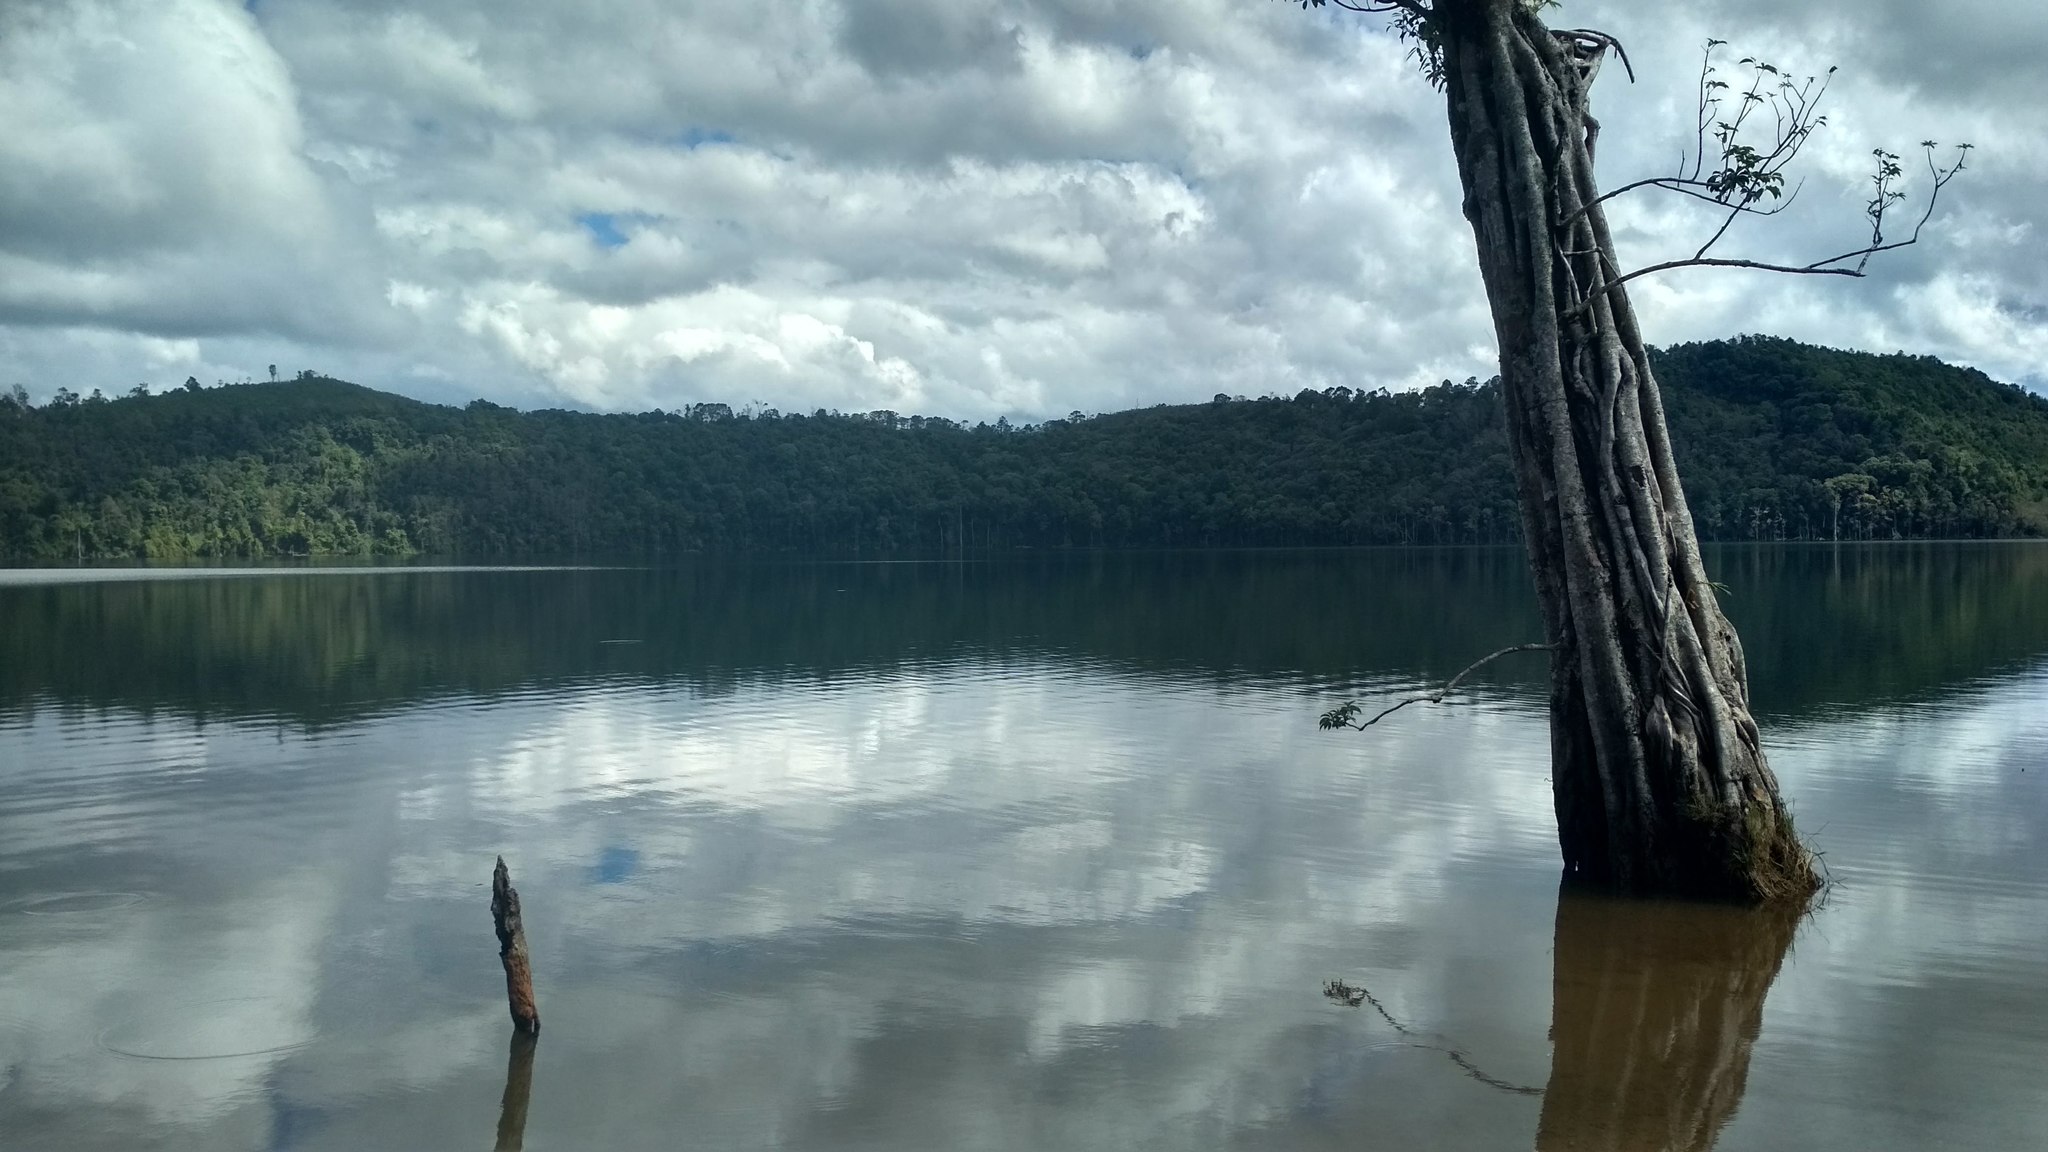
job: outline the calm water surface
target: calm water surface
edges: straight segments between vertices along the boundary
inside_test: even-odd
[[[0,577],[0,1144],[9,1149],[1335,1148],[1746,1149],[2035,1148],[2048,1136],[2048,546],[1729,549],[1712,557],[1749,647],[1760,717],[1783,784],[1839,885],[1807,920],[1559,895],[1537,659],[1499,668],[1461,709],[1411,709],[1364,735],[1319,733],[1316,713],[1355,693],[1402,691],[1539,631],[1517,555],[1504,551],[1119,556],[988,564],[749,565],[666,571],[473,571]],[[524,896],[545,1030],[536,1049],[511,1047],[485,882],[502,851]],[[1321,995],[1333,977],[1371,993],[1354,1008]]]

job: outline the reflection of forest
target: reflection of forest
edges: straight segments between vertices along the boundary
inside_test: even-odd
[[[1535,1145],[1542,1152],[1707,1152],[1740,1105],[1765,1000],[1797,928],[1796,912],[1618,900],[1568,891],[1561,892],[1556,921],[1552,1028],[1553,1058]]]
[[[1084,554],[969,564],[714,564],[659,570],[307,575],[0,588],[0,706],[40,700],[221,716],[280,716],[311,724],[339,721],[441,694],[493,694],[531,684],[623,676],[720,690],[754,677],[829,676],[920,662],[984,656],[1097,661],[1143,674],[1351,686],[1385,677],[1443,676],[1496,646],[1541,636],[1518,550],[1496,549]],[[1777,715],[1930,695],[2048,654],[2048,545],[1905,545],[1729,547],[1710,558],[1748,648],[1758,709]],[[1490,672],[1532,690],[1542,681],[1540,659]]]
[[[2008,672],[2048,654],[2048,545],[2020,542],[1853,545],[1726,546],[1712,550],[1709,561],[1714,577],[1730,587],[1723,603],[1749,648],[1753,697],[1761,711],[1780,714],[1927,696],[1940,690]]]

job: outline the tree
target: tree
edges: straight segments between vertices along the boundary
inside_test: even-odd
[[[1446,100],[1451,139],[1500,352],[1502,388],[1526,547],[1548,634],[1553,800],[1566,875],[1613,889],[1752,902],[1806,898],[1819,884],[1813,858],[1795,832],[1750,713],[1743,651],[1707,576],[1672,451],[1660,394],[1625,284],[1640,275],[1690,265],[1738,266],[1819,275],[1862,275],[1870,255],[1914,242],[1886,238],[1887,212],[1902,199],[1897,155],[1880,151],[1869,212],[1871,240],[1841,255],[1798,266],[1708,255],[1740,216],[1775,212],[1785,199],[1784,170],[1822,120],[1815,110],[1825,81],[1798,81],[1752,59],[1755,81],[1733,91],[1706,65],[1701,79],[1699,154],[1676,174],[1618,188],[1661,187],[1706,201],[1726,216],[1694,257],[1622,272],[1593,175],[1599,125],[1589,112],[1589,88],[1617,41],[1598,31],[1548,29],[1537,13],[1549,0],[1329,0],[1352,10],[1388,14]],[[1747,131],[1753,108],[1774,110],[1774,138],[1758,146]],[[1355,704],[1325,715],[1325,726],[1357,726]],[[1936,166],[1928,143],[1934,193],[1961,168]],[[1721,149],[1718,167],[1708,171],[1708,138]]]
[[[1867,497],[1875,484],[1875,480],[1866,474],[1848,473],[1828,478],[1823,484],[1830,514],[1830,539],[1836,541],[1840,539],[1840,511],[1846,499],[1853,512],[1857,507],[1858,498]]]

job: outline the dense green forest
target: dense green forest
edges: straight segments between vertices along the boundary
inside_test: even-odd
[[[1018,426],[875,414],[738,412],[721,403],[637,414],[519,412],[482,401],[452,409],[310,375],[289,382],[81,397],[66,391],[37,408],[20,391],[0,401],[0,557],[12,562],[365,554],[482,558],[669,555],[697,551],[877,552],[907,550],[1153,546],[1506,542],[1517,537],[1515,504],[1495,387],[1470,381],[1399,394],[1345,389],[1152,408]],[[1687,490],[1703,536],[1724,539],[1870,539],[2038,535],[2048,530],[2048,400],[1929,358],[1843,352],[1754,337],[1670,348],[1655,355]]]

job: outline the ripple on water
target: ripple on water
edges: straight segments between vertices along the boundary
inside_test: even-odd
[[[114,1054],[135,1059],[177,1061],[228,1059],[282,1054],[308,1047],[317,1037],[312,1025],[300,1019],[300,1011],[270,997],[243,997],[201,1002],[165,1004],[104,1029],[97,1038],[98,1047]]]
[[[19,1045],[44,1033],[42,1026],[25,1017],[0,1012],[0,1090],[4,1090],[6,1077],[11,1058],[17,1054],[14,1049]]]
[[[140,893],[120,891],[89,891],[52,894],[18,900],[0,906],[0,913],[16,913],[45,916],[101,914],[131,907],[144,901],[146,896]]]

